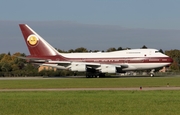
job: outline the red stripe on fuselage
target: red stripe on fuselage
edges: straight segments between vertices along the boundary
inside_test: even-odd
[[[46,59],[46,60],[48,59],[54,61],[70,61],[79,62],[98,63],[110,64],[123,63],[171,63],[173,62],[172,58],[168,57],[125,57],[121,58],[123,57],[119,58],[69,58],[63,57],[59,55],[55,55],[57,56],[40,56],[36,57],[30,56],[27,57],[42,59]]]

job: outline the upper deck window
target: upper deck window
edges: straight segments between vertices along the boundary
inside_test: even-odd
[[[140,54],[140,52],[125,52],[128,54]]]

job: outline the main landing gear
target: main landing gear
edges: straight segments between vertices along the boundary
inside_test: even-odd
[[[102,73],[97,70],[93,68],[86,68],[86,78],[94,78],[105,77],[105,73]]]
[[[152,73],[150,73],[150,77],[154,77],[154,74]]]
[[[86,74],[86,78],[94,78],[105,77],[105,73],[91,73],[87,72]]]

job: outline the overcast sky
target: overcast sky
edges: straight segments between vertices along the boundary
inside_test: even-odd
[[[0,7],[0,53],[6,53],[10,51],[12,53],[19,52],[29,54],[28,50],[23,39],[21,32],[18,25],[20,23],[26,23],[54,47],[64,50],[74,49],[80,47],[84,47],[90,50],[105,50],[111,47],[116,47],[114,48],[122,47],[139,48],[145,45],[150,48],[160,49],[167,50],[176,49],[180,49],[180,17],[179,13],[180,9],[180,0],[53,0],[49,1],[35,0],[1,0]]]

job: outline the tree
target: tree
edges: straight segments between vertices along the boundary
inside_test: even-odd
[[[119,48],[116,50],[120,51],[118,50],[123,50],[123,48],[122,47],[118,47]]]
[[[179,70],[180,56],[180,50],[174,49],[175,50],[164,51],[166,52],[164,53],[173,59],[173,63],[171,64],[170,68],[174,70]]]
[[[77,48],[73,51],[76,52],[88,52],[88,50],[86,48],[82,47],[78,48]]]
[[[112,48],[107,49],[107,52],[116,51],[116,48],[112,47]]]
[[[5,55],[7,54],[3,53],[1,54],[0,55],[0,62],[1,60],[4,56]]]
[[[12,59],[10,55],[5,54],[1,60],[1,62],[5,62],[8,63],[12,61]]]
[[[68,50],[68,53],[73,53],[74,51],[75,50],[72,49]]]
[[[10,67],[12,67],[12,71],[20,70],[19,69],[19,68],[17,64],[14,64]]]
[[[101,52],[99,50],[95,50],[93,51],[88,51],[91,52]]]
[[[1,67],[1,70],[5,72],[8,72],[12,70],[11,64],[10,63],[6,63],[4,62]]]
[[[61,53],[66,53],[66,51],[59,49],[56,50]]]

